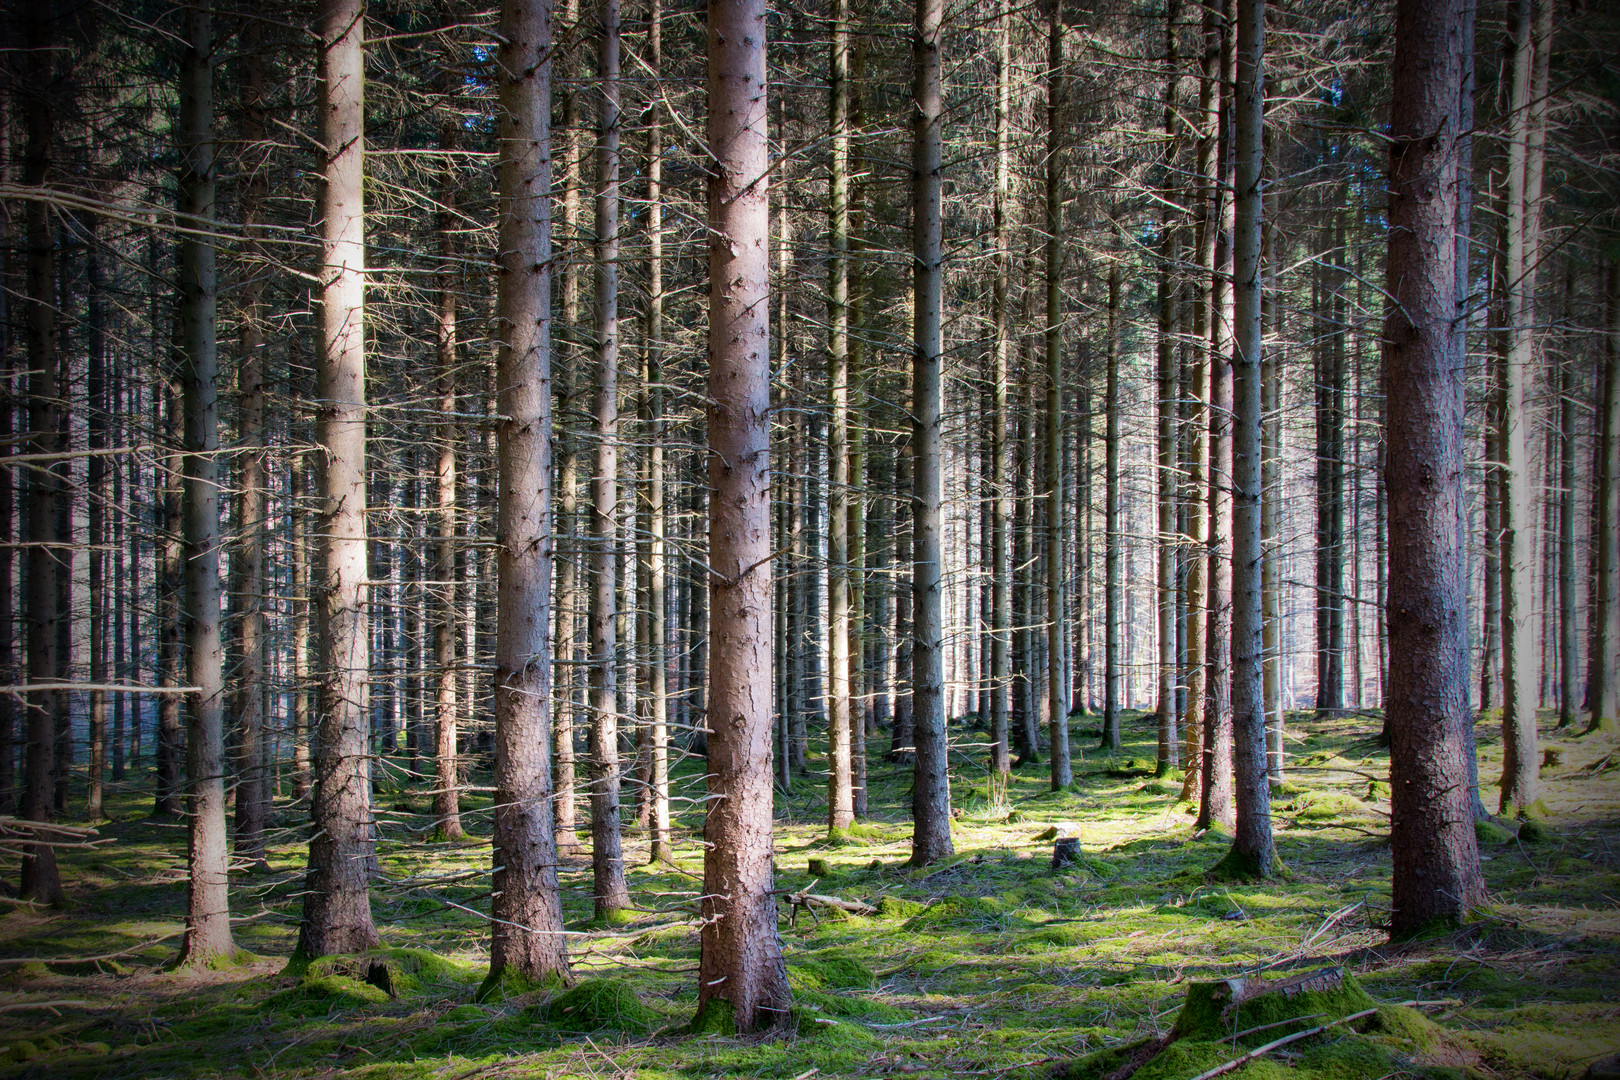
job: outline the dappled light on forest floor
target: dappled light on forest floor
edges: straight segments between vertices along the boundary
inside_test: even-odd
[[[280,801],[269,871],[234,876],[237,942],[254,955],[210,970],[170,972],[185,902],[178,830],[147,819],[147,799],[131,792],[110,799],[104,846],[62,852],[70,907],[54,912],[11,901],[0,925],[6,992],[0,1026],[5,1076],[481,1077],[1103,1077],[1139,1044],[1169,1035],[1191,985],[1238,976],[1342,968],[1377,1012],[1268,1051],[1232,1076],[1579,1078],[1589,1063],[1620,1048],[1620,740],[1611,734],[1553,739],[1559,762],[1544,771],[1548,829],[1533,843],[1504,830],[1480,830],[1490,905],[1456,933],[1397,946],[1388,943],[1387,755],[1376,747],[1377,720],[1292,718],[1288,784],[1272,802],[1285,879],[1230,885],[1205,878],[1229,843],[1219,831],[1196,836],[1175,783],[1152,779],[1149,718],[1127,714],[1125,750],[1077,761],[1074,790],[1051,794],[1044,769],[1016,770],[1005,803],[991,805],[980,761],[961,754],[954,759],[955,859],[910,870],[905,771],[872,761],[872,816],[851,840],[826,842],[820,778],[797,778],[797,794],[778,798],[777,883],[796,1022],[781,1039],[683,1033],[695,1010],[698,949],[692,903],[702,866],[693,813],[682,816],[674,866],[645,866],[645,837],[628,833],[631,895],[643,909],[624,925],[589,927],[589,857],[569,856],[562,871],[574,987],[533,987],[475,1002],[488,961],[488,795],[464,801],[469,844],[428,843],[429,800],[412,792],[379,792],[381,875],[372,902],[385,947],[364,958],[329,958],[296,975],[283,972],[295,938],[305,851],[296,833],[302,812]],[[1329,1022],[1304,1010],[1234,1042],[1172,1041],[1135,1076],[1185,1080],[1267,1042]],[[812,903],[790,912],[787,894],[804,892],[869,905],[870,916]],[[1082,856],[1059,872],[1051,868],[1053,835],[1080,835]],[[1481,776],[1499,775],[1500,745],[1481,722]],[[689,761],[678,775],[680,794],[694,794],[698,768]],[[1086,719],[1074,718],[1076,746],[1095,743]],[[1268,1013],[1239,1011],[1243,1028],[1271,1023]]]

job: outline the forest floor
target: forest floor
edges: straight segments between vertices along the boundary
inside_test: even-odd
[[[1386,754],[1376,748],[1377,717],[1320,722],[1291,716],[1289,787],[1273,804],[1285,879],[1231,886],[1205,879],[1227,844],[1216,832],[1197,837],[1175,782],[1153,779],[1150,718],[1127,714],[1128,745],[1113,757],[1096,751],[1095,720],[1073,717],[1075,745],[1086,750],[1071,791],[1049,793],[1045,763],[1017,770],[1004,805],[989,804],[977,733],[952,727],[965,752],[955,756],[956,860],[910,871],[907,770],[872,757],[872,814],[860,838],[832,846],[825,841],[823,783],[808,775],[778,805],[778,886],[882,905],[873,917],[782,911],[781,932],[797,1006],[794,1034],[765,1040],[676,1033],[694,1012],[698,945],[691,907],[702,866],[695,811],[682,815],[676,866],[646,867],[644,835],[627,834],[631,893],[643,907],[626,926],[589,927],[589,857],[570,856],[562,876],[574,974],[586,991],[473,1003],[487,960],[488,792],[473,792],[464,803],[471,843],[430,843],[426,795],[379,793],[381,875],[372,898],[378,927],[402,978],[393,997],[357,979],[283,975],[296,932],[304,856],[298,810],[282,801],[269,869],[233,876],[237,942],[255,955],[237,967],[201,973],[170,972],[184,907],[184,824],[151,820],[145,793],[115,794],[97,847],[62,852],[70,907],[54,912],[7,901],[0,928],[0,1076],[481,1078],[534,1077],[1100,1077],[1119,1059],[1086,1056],[1168,1031],[1192,981],[1338,964],[1381,1004],[1415,1003],[1434,1025],[1396,1008],[1278,1049],[1231,1075],[1260,1080],[1422,1077],[1579,1078],[1590,1063],[1620,1049],[1620,738],[1550,735],[1560,760],[1543,770],[1550,829],[1534,842],[1498,829],[1480,841],[1490,903],[1457,935],[1394,948],[1383,929],[1390,891]],[[1163,1054],[1136,1077],[1186,1080],[1242,1050],[1203,1043],[1197,1053]],[[1059,873],[1051,868],[1051,827],[1082,837],[1083,861]],[[1500,737],[1481,723],[1481,776],[1500,775]],[[678,772],[690,796],[700,769],[688,760]]]

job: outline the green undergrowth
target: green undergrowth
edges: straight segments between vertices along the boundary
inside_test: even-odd
[[[870,816],[834,842],[826,835],[824,786],[812,772],[778,795],[775,862],[791,1013],[770,1037],[738,1036],[723,1003],[697,1018],[702,759],[678,763],[675,862],[647,865],[647,835],[626,823],[625,860],[635,909],[608,923],[592,921],[589,855],[567,854],[559,866],[571,974],[568,983],[489,974],[490,785],[477,760],[462,807],[466,842],[434,840],[429,798],[389,772],[394,790],[377,801],[379,870],[371,906],[383,945],[360,956],[293,960],[304,882],[303,809],[279,798],[267,872],[233,875],[239,966],[207,971],[172,971],[184,913],[183,822],[152,820],[143,793],[113,791],[103,847],[62,851],[70,907],[50,912],[11,903],[0,914],[0,969],[0,1078],[422,1078],[634,1075],[639,1080],[888,1076],[1036,1078],[1104,1075],[1138,1044],[1167,1034],[1194,988],[1239,976],[1337,966],[1353,977],[1335,1001],[1246,1002],[1214,1029],[1175,1042],[1137,1075],[1143,1080],[1187,1080],[1271,1039],[1368,1007],[1377,1014],[1280,1048],[1232,1074],[1240,1080],[1575,1080],[1593,1058],[1620,1049],[1613,987],[1620,983],[1620,789],[1602,763],[1620,744],[1608,733],[1564,740],[1561,764],[1544,778],[1542,812],[1477,826],[1487,900],[1464,925],[1390,947],[1387,758],[1376,746],[1377,717],[1326,721],[1290,715],[1290,773],[1273,798],[1281,876],[1213,874],[1232,844],[1226,829],[1195,833],[1176,773],[1157,769],[1151,717],[1128,711],[1121,751],[1098,754],[1075,717],[1075,785],[1053,792],[1045,762],[1014,770],[1004,789],[984,775],[980,732],[953,725],[954,857],[926,867],[910,866],[909,766],[880,757],[887,740],[871,739]],[[863,905],[856,913],[810,908],[790,921],[787,894],[810,891]],[[1478,728],[1482,777],[1500,773],[1500,737],[1484,722]],[[1079,836],[1080,859],[1054,872],[1053,841]]]

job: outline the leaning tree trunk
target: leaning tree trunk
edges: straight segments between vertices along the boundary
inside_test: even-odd
[[[770,462],[769,234],[765,3],[761,0],[713,0],[708,9],[708,146],[713,166],[708,183],[709,269],[709,580],[713,642],[709,668],[707,765],[708,769],[698,1015],[693,1027],[730,1025],[745,1033],[785,1024],[790,997],[777,929],[772,866]]]
[[[497,605],[494,692],[495,732],[492,936],[487,991],[514,979],[519,986],[566,975],[567,963],[557,871],[550,760],[552,667],[551,580],[553,557],[552,468],[550,135],[552,59],[552,9],[550,0],[504,0],[499,16],[498,243],[496,410],[498,493]]]
[[[1391,843],[1394,859],[1392,928],[1398,934],[1410,934],[1437,920],[1459,921],[1483,893],[1469,796],[1456,778],[1466,775],[1464,728],[1470,723],[1466,551],[1460,523],[1465,471],[1462,342],[1456,323],[1454,220],[1458,161],[1457,89],[1472,39],[1455,31],[1467,0],[1398,0],[1391,128],[1388,284],[1393,299],[1385,325],[1384,384],[1387,403],[1385,478],[1389,502],[1389,699],[1392,806]]]
[[[28,370],[28,449],[30,454],[56,454],[58,435],[67,422],[57,393],[61,362],[56,333],[56,259],[47,204],[30,199],[25,206],[27,255],[24,315]],[[24,549],[26,640],[27,681],[37,684],[58,682],[58,637],[57,578],[64,571],[58,529],[61,476],[56,468],[33,471],[28,492],[27,537],[30,542]],[[51,172],[55,114],[50,95],[41,91],[51,84],[54,70],[54,47],[50,9],[45,5],[30,5],[25,27],[28,81],[38,90],[25,96],[24,119],[26,138],[23,183],[43,187]],[[27,732],[20,817],[47,824],[54,816],[56,710],[63,702],[55,690],[31,691],[27,701]],[[24,899],[56,907],[65,903],[54,848],[36,845],[23,855],[19,896]]]
[[[942,0],[916,0],[913,44],[915,117],[912,186],[914,307],[913,398],[913,623],[912,686],[914,739],[916,754],[912,803],[914,826],[912,864],[922,866],[952,854],[947,741],[943,679],[943,495],[942,264],[943,259],[941,186],[943,105],[941,69]]]
[[[371,820],[367,693],[371,652],[364,603],[367,576],[365,343],[364,338],[364,0],[321,0],[318,111],[324,159],[318,211],[321,222],[320,343],[316,366],[318,411],[316,438],[322,528],[315,568],[318,691],[311,812],[313,826],[298,955],[309,957],[364,951],[378,942],[369,903],[368,872],[375,851]]]
[[[1276,858],[1270,818],[1263,649],[1261,479],[1262,387],[1261,355],[1263,331],[1261,266],[1265,0],[1238,0],[1234,132],[1235,179],[1233,375],[1234,393],[1232,500],[1232,724],[1236,827],[1226,869],[1245,876],[1271,876]]]

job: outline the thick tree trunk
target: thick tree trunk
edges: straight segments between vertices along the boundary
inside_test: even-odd
[[[205,966],[234,954],[227,888],[230,851],[226,831],[223,720],[224,709],[223,644],[221,629],[218,394],[216,251],[212,239],[182,233],[179,256],[179,309],[184,389],[184,622],[188,681],[196,690],[187,696],[186,810],[189,836],[186,930],[181,963]],[[180,72],[180,162],[178,218],[181,224],[205,231],[214,227],[216,185],[212,79],[215,60],[211,12],[207,3],[187,8],[185,19],[186,46]]]
[[[28,372],[28,453],[55,454],[59,434],[67,422],[58,394],[61,359],[57,345],[55,248],[47,204],[32,199],[25,204],[26,288],[24,315]],[[27,507],[27,545],[24,551],[27,680],[37,684],[55,682],[58,677],[58,576],[66,571],[58,527],[58,504],[62,478],[57,468],[31,471]],[[54,82],[54,37],[51,11],[44,5],[29,6],[25,23],[26,75],[35,92],[25,95],[23,114],[26,135],[23,183],[42,187],[51,174],[55,115],[50,89]],[[20,808],[23,819],[44,823],[52,821],[56,768],[56,711],[64,702],[56,691],[31,692],[25,709],[27,734]],[[36,845],[22,858],[20,898],[57,907],[65,903],[54,848]]]
[[[552,454],[550,141],[552,58],[552,9],[550,0],[504,0],[499,16],[498,243],[496,411],[498,580],[495,656],[495,788],[491,962],[486,989],[516,978],[520,985],[566,976],[567,964],[557,872],[550,761],[551,697]]]
[[[319,548],[313,583],[320,599],[316,606],[318,690],[311,813],[313,828],[298,954],[305,957],[361,952],[377,943],[368,894],[368,867],[375,855],[370,803],[367,690],[371,655],[364,604],[367,574],[366,471],[366,401],[364,319],[364,0],[322,0],[319,19],[319,145],[325,148],[318,212],[321,221],[320,346],[316,364],[318,489],[321,503]]]
[[[619,429],[617,371],[619,356],[618,298],[620,106],[619,101],[620,43],[619,0],[602,0],[598,76],[602,97],[597,143],[595,307],[595,399],[593,404],[596,450],[591,486],[588,632],[589,636],[590,794],[594,909],[598,917],[610,917],[630,904],[623,864],[618,747],[618,701],[617,565]]]
[[[1261,448],[1262,416],[1262,194],[1265,0],[1237,0],[1234,138],[1235,180],[1233,376],[1234,390],[1232,549],[1232,695],[1236,828],[1227,867],[1245,876],[1270,876],[1277,861],[1271,827],[1267,768],[1262,595]]]
[[[952,853],[947,739],[943,679],[943,443],[942,312],[943,256],[941,188],[943,105],[941,66],[943,0],[916,0],[913,36],[915,122],[912,167],[914,335],[912,399],[913,421],[913,623],[912,686],[916,756],[912,803],[914,826],[912,865],[926,865]]]
[[[1466,773],[1464,728],[1470,723],[1465,558],[1461,521],[1464,478],[1464,388],[1456,310],[1454,225],[1458,176],[1458,88],[1473,40],[1464,31],[1464,0],[1398,0],[1390,168],[1388,283],[1393,299],[1385,327],[1384,380],[1388,414],[1385,482],[1389,493],[1389,699],[1392,805],[1391,844],[1394,857],[1393,932],[1410,935],[1437,920],[1458,921],[1484,894],[1468,794],[1456,779]]]
[[[770,396],[768,167],[765,4],[760,0],[716,0],[708,9],[708,148],[714,164],[708,184],[709,266],[709,556],[714,642],[709,669],[708,770],[698,1016],[694,1026],[726,1021],[743,1033],[779,1026],[788,1020],[789,989],[778,936],[772,860],[769,411]]]

